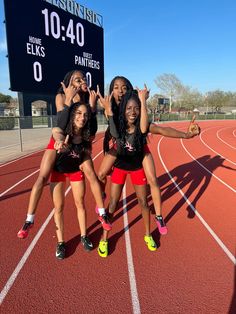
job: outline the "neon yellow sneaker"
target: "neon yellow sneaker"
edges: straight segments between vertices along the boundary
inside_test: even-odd
[[[145,235],[144,238],[145,243],[146,241],[147,246],[150,251],[155,251],[157,250],[157,246],[151,235],[149,236]]]
[[[105,257],[104,258],[108,256],[108,241],[101,240],[99,243],[98,249],[98,253],[101,257]]]

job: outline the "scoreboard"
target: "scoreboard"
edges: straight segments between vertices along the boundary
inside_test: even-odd
[[[73,70],[82,70],[86,75],[89,87],[95,90],[98,83],[102,92],[104,88],[104,45],[102,21],[102,17],[98,14],[71,0],[4,0],[8,55],[10,78],[10,89],[13,91],[43,94],[55,94],[60,85],[60,83],[67,72]]]

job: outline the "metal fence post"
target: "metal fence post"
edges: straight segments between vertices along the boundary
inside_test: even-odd
[[[18,122],[19,130],[19,134],[20,144],[21,152],[23,152],[22,137],[21,128],[20,117],[18,117]]]

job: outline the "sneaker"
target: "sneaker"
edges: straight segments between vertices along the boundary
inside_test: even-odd
[[[108,256],[108,241],[101,240],[99,243],[98,249],[97,249],[99,256],[104,257],[104,258]]]
[[[150,251],[155,251],[157,250],[157,246],[154,240],[151,235],[149,236],[145,235],[144,238],[145,243],[146,241],[147,246]]]
[[[81,236],[81,241],[83,245],[85,250],[87,251],[91,251],[93,249],[93,245],[89,239],[88,236]]]
[[[109,231],[112,229],[112,226],[110,222],[107,214],[106,213],[104,214],[103,215],[98,217],[98,218],[101,223],[104,230]]]
[[[157,224],[158,229],[161,235],[166,235],[168,231],[168,230],[164,221],[163,217],[160,215],[156,215],[155,218],[155,220]]]
[[[23,226],[19,231],[17,234],[17,237],[21,239],[25,239],[28,235],[30,229],[33,227],[34,223],[29,221],[25,221],[24,225]]]
[[[56,258],[61,260],[65,258],[65,242],[59,242],[57,243],[56,252]]]
[[[102,198],[104,202],[106,199],[106,193],[104,192],[102,192]],[[97,205],[95,208],[95,212],[98,214],[99,214],[98,207]]]

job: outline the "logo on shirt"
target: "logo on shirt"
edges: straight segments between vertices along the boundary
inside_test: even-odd
[[[69,155],[70,156],[73,158],[78,158],[79,159],[80,158],[80,154],[77,154],[73,151],[71,151]]]
[[[133,147],[132,144],[127,141],[128,142],[126,142],[124,147],[127,148],[128,151],[131,152],[135,151],[134,145]]]

